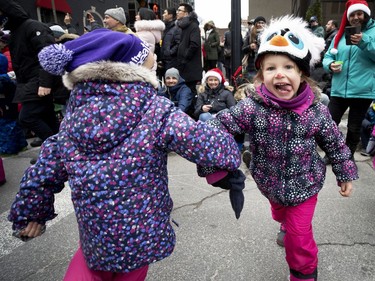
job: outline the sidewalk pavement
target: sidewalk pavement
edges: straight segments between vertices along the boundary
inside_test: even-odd
[[[168,258],[150,266],[147,281],[187,281],[196,280],[219,281],[287,281],[288,269],[283,248],[277,246],[275,241],[279,226],[271,219],[269,203],[260,193],[244,164],[241,168],[247,175],[244,209],[239,220],[236,220],[230,204],[228,192],[208,185],[204,179],[197,176],[196,166],[172,152],[168,160],[170,192],[174,202],[172,218],[178,225],[174,225],[177,241],[174,253]],[[319,248],[319,281],[366,281],[375,280],[375,201],[374,184],[375,172],[371,166],[370,160],[357,153],[355,156],[359,170],[360,179],[354,182],[355,191],[351,198],[344,198],[339,195],[335,178],[329,165],[325,185],[320,193],[314,221],[315,238]],[[41,238],[12,247],[7,241],[3,247],[12,249],[4,252],[0,260],[0,280],[43,280],[48,281],[61,280],[70,260],[78,245],[78,233],[68,188],[56,196],[62,203],[63,207],[56,208],[59,215],[47,228],[47,232]],[[38,149],[33,148],[14,156],[5,158],[4,162],[8,182],[0,188],[1,195],[0,208],[3,213],[7,212],[17,190],[19,181],[31,158],[37,155]],[[10,239],[10,224],[4,223],[5,215],[1,215],[2,239]]]

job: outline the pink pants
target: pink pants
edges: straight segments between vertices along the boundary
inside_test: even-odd
[[[81,247],[79,247],[76,253],[72,259],[70,263],[64,278],[63,281],[144,281],[146,278],[148,269],[148,265],[133,271],[126,273],[117,273],[105,271],[99,271],[91,270],[87,265],[85,261]]]
[[[301,204],[297,206],[286,207],[272,202],[270,200],[273,219],[283,224],[285,228],[286,232],[284,239],[286,258],[289,268],[306,275],[312,274],[316,270],[318,263],[318,249],[313,236],[312,221],[317,201],[317,194]]]

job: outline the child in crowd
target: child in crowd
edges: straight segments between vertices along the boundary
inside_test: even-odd
[[[362,149],[361,154],[365,156],[375,156],[366,152],[366,149],[370,138],[374,127],[375,127],[375,100],[374,100],[368,109],[364,118],[361,125],[361,137]]]
[[[319,90],[310,78],[310,67],[320,59],[320,54],[324,47],[324,40],[313,35],[307,28],[307,23],[301,19],[286,16],[273,20],[261,37],[261,42],[256,60],[257,75],[254,77],[256,88],[248,87],[247,97],[232,108],[221,111],[208,124],[235,134],[248,133],[252,157],[250,167],[250,171],[261,193],[269,200],[273,219],[281,224],[281,230],[277,240],[278,244],[285,246],[286,260],[290,269],[290,280],[317,280],[318,249],[313,236],[312,221],[319,192],[324,184],[326,168],[317,150],[317,144],[325,151],[332,163],[332,168],[340,188],[340,194],[345,197],[351,196],[352,188],[352,181],[358,178],[356,165],[351,158],[351,154],[337,126],[333,121],[326,106],[320,102]],[[212,178],[209,182],[216,186],[225,186],[225,182],[234,175],[230,173],[218,182],[221,177]],[[202,177],[207,172],[204,168],[198,172]]]
[[[171,68],[166,71],[165,76],[165,86],[158,91],[158,95],[163,96],[169,99],[174,103],[176,107],[180,108],[183,112],[188,113],[190,111],[193,99],[193,94],[190,89],[185,83],[185,80],[179,75],[179,71],[175,68]]]
[[[52,45],[43,49],[39,54],[40,63],[45,70],[56,75],[64,75],[64,84],[72,90],[65,117],[62,122],[59,133],[47,139],[43,144],[36,164],[29,167],[22,178],[20,190],[17,194],[8,218],[13,224],[13,229],[20,238],[37,237],[44,231],[46,222],[56,217],[53,204],[54,194],[63,190],[65,181],[69,182],[80,235],[80,245],[67,270],[64,280],[145,280],[149,264],[164,259],[172,253],[175,243],[175,234],[170,223],[170,215],[173,205],[168,189],[167,157],[170,150],[193,162],[206,167],[218,167],[224,170],[234,171],[240,166],[240,155],[232,135],[209,126],[203,122],[196,122],[179,109],[169,100],[158,96],[155,88],[158,84],[156,77],[151,71],[154,62],[152,53],[144,42],[136,36],[103,29],[97,29],[65,44]]]
[[[196,102],[194,116],[198,119],[202,121],[206,121],[212,119],[220,110],[234,106],[236,102],[231,91],[234,89],[230,87],[228,82],[226,82],[224,77],[222,73],[219,68],[215,68],[208,71],[204,76],[202,80],[202,83],[198,91],[198,97]]]

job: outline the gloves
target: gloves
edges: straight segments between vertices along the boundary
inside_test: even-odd
[[[233,172],[229,172],[226,177],[212,184],[213,186],[222,188],[223,189],[229,190],[229,196],[233,211],[234,210],[236,218],[239,219],[242,210],[244,205],[244,196],[242,191],[245,187],[245,183],[246,177],[242,171],[239,169]]]

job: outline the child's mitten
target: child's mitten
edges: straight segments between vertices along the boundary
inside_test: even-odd
[[[242,191],[245,187],[245,183],[246,177],[242,171],[238,169],[239,170],[233,171],[235,172],[230,172],[222,179],[212,184],[213,186],[218,187],[229,190],[229,195],[232,207],[235,213],[236,218],[239,219],[242,210],[244,205],[244,196]]]

